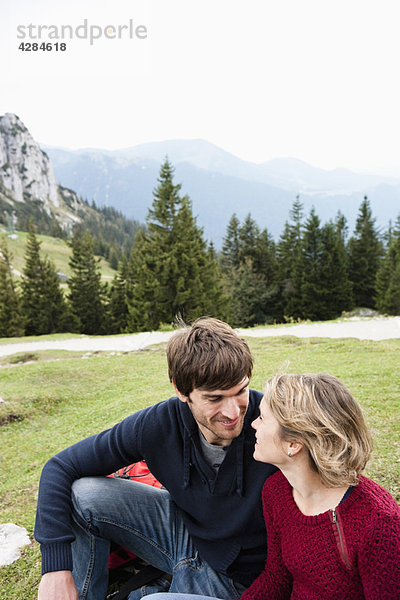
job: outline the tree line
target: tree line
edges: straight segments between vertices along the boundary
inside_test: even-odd
[[[64,293],[53,262],[41,253],[34,225],[30,223],[23,274],[20,283],[16,283],[11,267],[12,259],[4,239],[0,245],[0,336],[36,335],[65,331],[92,334],[105,334],[153,330],[170,323],[179,315],[187,322],[205,313],[227,320],[234,326],[248,327],[257,324],[294,321],[302,319],[325,320],[334,318],[356,307],[372,308],[387,314],[400,314],[400,217],[384,234],[377,229],[367,196],[361,203],[354,230],[350,236],[345,217],[339,212],[334,220],[322,224],[314,209],[304,217],[302,202],[296,197],[280,238],[277,242],[248,215],[242,223],[234,214],[228,224],[221,252],[217,253],[212,244],[206,242],[193,214],[190,197],[181,195],[181,185],[173,183],[173,166],[166,160],[162,165],[145,226],[136,232],[129,253],[119,247],[118,272],[111,284],[102,283],[98,259],[95,255],[99,242],[87,231],[76,229],[71,240],[70,276]]]
[[[326,320],[338,317],[344,312],[359,307],[371,308],[390,315],[400,314],[400,216],[384,235],[378,231],[367,196],[361,203],[354,230],[350,237],[345,217],[339,212],[335,219],[323,225],[313,208],[306,219],[303,214],[303,207],[298,196],[293,204],[289,218],[277,243],[273,241],[266,230],[261,231],[249,215],[241,226],[235,215],[231,219],[224,242],[221,261],[223,266],[233,282],[233,321],[243,326],[249,326],[259,323],[286,322],[303,319],[316,320]]]

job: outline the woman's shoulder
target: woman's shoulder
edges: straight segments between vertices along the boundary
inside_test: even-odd
[[[276,497],[284,496],[290,493],[291,487],[288,481],[281,471],[278,470],[266,479],[263,488],[263,498]]]
[[[366,477],[361,476],[359,483],[353,490],[349,497],[343,504],[343,512],[347,521],[353,522],[354,527],[363,529],[364,533],[369,535],[370,530],[390,529],[396,531],[400,534],[400,508],[393,496],[384,488],[377,483]]]
[[[286,522],[289,515],[295,516],[298,511],[293,499],[292,488],[288,481],[281,471],[278,470],[272,475],[267,478],[263,486],[262,497],[264,516],[266,523],[273,521],[277,524]]]
[[[361,477],[358,485],[353,491],[355,492],[353,501],[348,510],[345,509],[346,501],[342,504],[344,511],[343,515],[346,528],[353,536],[354,541],[359,547],[359,557],[380,556],[382,563],[392,564],[393,557],[399,555],[400,549],[400,507],[388,491],[377,483],[365,477]]]
[[[360,476],[359,485],[355,488],[356,492],[355,496],[360,501],[369,505],[372,509],[379,510],[379,512],[386,512],[400,516],[400,508],[396,501],[390,493],[378,483],[364,476]]]

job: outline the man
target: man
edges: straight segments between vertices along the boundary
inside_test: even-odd
[[[169,374],[177,396],[133,414],[109,430],[81,441],[55,456],[45,465],[40,482],[35,537],[41,543],[43,576],[39,588],[38,600],[100,600],[106,596],[108,574],[107,569],[110,541],[120,544],[155,566],[172,575],[170,590],[232,599],[239,596],[263,569],[266,556],[266,537],[261,504],[261,489],[266,477],[274,472],[276,468],[253,460],[255,438],[251,423],[258,415],[261,394],[248,388],[253,362],[249,347],[227,324],[213,318],[201,318],[172,337],[167,348]],[[160,489],[125,480],[101,477],[140,459],[146,460],[151,471],[165,488]],[[139,598],[147,591],[137,590],[129,598]],[[163,588],[161,582],[150,592]]]

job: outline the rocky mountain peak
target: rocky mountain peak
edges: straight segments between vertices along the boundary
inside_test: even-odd
[[[46,153],[42,151],[18,116],[7,112],[4,116],[0,116],[0,175],[3,185],[11,194],[15,201],[20,202],[27,200],[40,201],[48,214],[55,208],[59,207],[59,199],[58,186],[52,165]]]
[[[41,149],[19,117],[11,113],[0,116],[0,223],[12,223],[27,229],[30,218],[34,218],[35,222],[41,221],[47,223],[47,230],[51,230],[51,223],[57,223],[60,230],[70,233],[74,225],[82,221],[82,216],[88,209],[73,190],[64,187],[58,184],[51,161],[46,153]]]

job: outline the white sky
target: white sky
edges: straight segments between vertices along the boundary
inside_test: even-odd
[[[400,5],[397,0],[94,0],[9,0],[3,0],[0,39],[1,76],[0,113],[15,112],[40,143],[71,148],[90,147],[117,149],[151,141],[184,138],[203,138],[247,160],[262,162],[281,156],[292,156],[324,168],[347,167],[353,169],[400,173],[400,118],[399,36]],[[145,24],[148,30],[148,39],[100,40],[91,45],[84,39],[67,40],[66,52],[20,52],[17,25],[82,25],[85,18],[89,25],[126,25],[131,18],[135,25]]]

